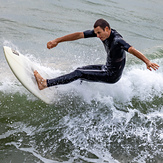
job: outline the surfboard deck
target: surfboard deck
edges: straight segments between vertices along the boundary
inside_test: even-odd
[[[4,51],[5,57],[9,66],[14,74],[24,87],[30,92],[38,98],[42,100],[43,101],[48,104],[53,104],[52,99],[50,99],[46,93],[46,90],[39,90],[38,87],[36,80],[34,76],[34,70],[39,70],[39,67],[33,62],[25,56],[20,53],[16,51],[11,49],[10,47],[5,46],[3,47]]]

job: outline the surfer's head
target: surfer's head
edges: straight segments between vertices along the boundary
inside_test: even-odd
[[[111,32],[111,29],[109,24],[106,20],[102,19],[99,19],[95,22],[94,27],[94,31],[98,38],[99,38],[103,41],[109,37]]]
[[[94,24],[94,28],[97,28],[98,26],[104,30],[105,30],[105,29],[107,26],[110,30],[110,25],[109,24],[106,20],[102,19],[98,19]]]

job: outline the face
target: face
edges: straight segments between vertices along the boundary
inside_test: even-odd
[[[109,38],[111,31],[112,30],[107,27],[103,30],[102,28],[98,26],[99,27],[94,28],[94,31],[98,38],[102,39],[100,40],[102,41],[107,40],[105,39]]]

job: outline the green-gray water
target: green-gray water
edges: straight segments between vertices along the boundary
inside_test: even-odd
[[[113,163],[161,163],[163,159],[163,65],[163,0],[139,0],[135,1],[131,0],[116,1],[108,0],[54,0],[27,0],[0,0],[0,67],[0,163],[35,163],[33,162],[57,163],[61,162],[68,163],[102,163],[106,162]],[[113,29],[114,28],[123,35],[124,39],[136,48],[144,53],[150,60],[159,64],[160,68],[157,72],[147,70],[144,63],[143,63],[130,54],[127,54],[127,63],[121,80],[117,83],[112,85],[100,83],[90,83],[77,81],[70,84],[51,88],[55,91],[51,95],[54,99],[54,105],[47,105],[29,93],[18,81],[12,73],[8,66],[3,53],[3,46],[6,45],[16,49],[38,64],[43,71],[45,71],[52,77],[69,72],[77,67],[90,64],[105,63],[106,56],[104,48],[100,40],[95,38],[91,39],[84,39],[60,44],[54,49],[50,50],[46,49],[46,43],[55,38],[70,33],[78,31],[82,31],[93,28],[93,24],[97,18],[102,18],[107,19]]]

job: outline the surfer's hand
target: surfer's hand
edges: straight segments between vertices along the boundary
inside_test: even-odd
[[[58,44],[59,43],[55,40],[51,41],[50,40],[47,44],[47,48],[50,49],[57,46]]]
[[[159,65],[156,64],[156,63],[153,63],[149,61],[148,63],[145,64],[147,65],[147,69],[149,69],[150,71],[152,71],[152,69],[154,70],[157,70],[159,68]],[[151,68],[152,68],[152,69]]]

